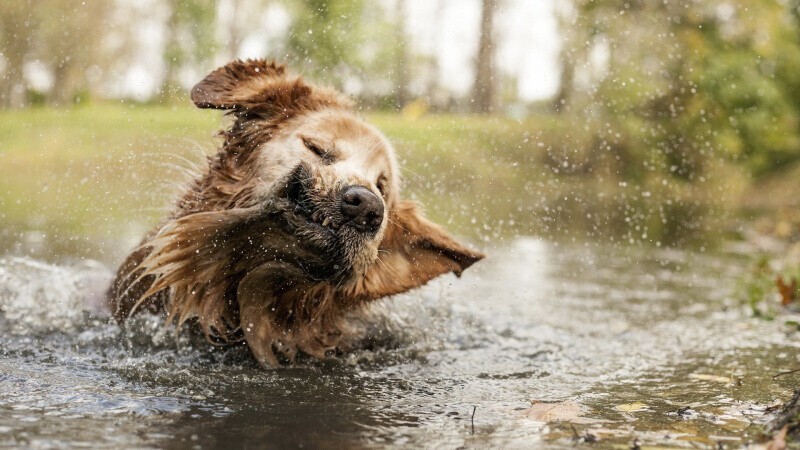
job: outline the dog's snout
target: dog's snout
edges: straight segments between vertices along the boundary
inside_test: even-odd
[[[379,229],[383,220],[384,212],[384,205],[382,199],[363,186],[349,186],[342,191],[341,204],[341,211],[344,217],[348,220],[347,224],[363,232],[374,232]]]

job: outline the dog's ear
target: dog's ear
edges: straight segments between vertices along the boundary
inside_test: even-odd
[[[289,117],[303,110],[312,110],[327,106],[350,107],[350,101],[332,90],[313,86],[305,82],[299,77],[289,75],[283,65],[261,59],[251,60],[237,60],[215,70],[208,75],[191,90],[191,98],[195,105],[201,108],[253,110],[266,115],[278,114]]]
[[[364,278],[357,283],[352,293],[357,297],[365,299],[374,299],[404,292],[423,285],[435,277],[451,272],[459,276],[466,268],[485,257],[481,253],[470,249],[454,240],[439,226],[431,222],[422,216],[413,202],[401,200],[390,214],[388,227],[380,247],[378,259],[367,271]]]

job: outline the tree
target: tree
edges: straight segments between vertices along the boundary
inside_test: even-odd
[[[20,2],[10,2],[0,9],[0,56],[3,62],[3,70],[0,77],[0,107],[7,108],[13,107],[18,108],[26,104],[23,71],[23,67],[29,56],[33,42],[29,39],[32,15],[31,10]]]
[[[362,16],[364,9],[364,0],[298,0],[294,23],[291,28],[288,45],[294,64],[304,73],[309,73],[332,84],[341,89],[350,69],[359,67],[359,51],[364,39],[362,31]]]
[[[215,2],[200,0],[168,0],[169,16],[167,23],[167,34],[164,52],[165,72],[162,85],[161,94],[168,97],[175,95],[183,90],[180,79],[180,72],[188,68],[199,69],[202,73],[211,69],[212,58],[216,52],[217,46],[213,31],[216,15]]]
[[[63,0],[40,0],[34,9],[22,2],[11,1],[0,10],[0,48],[5,64],[0,89],[1,105],[6,106],[23,106],[26,102],[26,83],[23,70],[30,61],[37,61],[49,71],[53,81],[47,100],[54,104],[72,104],[79,95],[90,93],[99,84],[92,76],[100,73],[109,60],[104,37],[108,31],[108,21],[113,8],[113,0],[97,0],[89,4]]]
[[[92,92],[90,77],[95,68],[99,70],[107,64],[107,55],[103,37],[109,31],[108,20],[113,7],[112,0],[94,0],[91,4],[75,2],[70,0],[47,0],[47,5],[36,7],[40,29],[37,34],[38,41],[35,52],[38,59],[49,62],[53,77],[53,86],[48,98],[50,103],[58,105],[69,105]],[[51,11],[59,11],[59,14],[52,14]]]
[[[796,157],[800,148],[797,123],[798,103],[792,104],[800,87],[794,75],[800,67],[800,50],[797,37],[789,38],[787,8],[778,0],[768,0],[755,4],[739,1],[717,4],[632,1],[622,5],[612,0],[576,0],[573,5],[576,14],[562,55],[565,59],[561,91],[558,101],[577,105],[575,114],[585,113],[589,122],[609,125],[596,129],[596,140],[617,152],[621,171],[630,166],[629,176],[640,176],[644,173],[636,167],[643,161],[667,176],[690,181],[702,176],[720,156],[734,162],[745,160],[749,170],[761,174]],[[574,86],[579,78],[584,85]],[[598,54],[604,61],[598,66]]]
[[[476,69],[473,90],[473,108],[475,112],[484,113],[490,113],[494,111],[496,98],[495,61],[494,15],[498,4],[498,0],[482,0],[481,7],[481,17],[479,43],[476,61]]]
[[[568,2],[558,2],[555,13],[560,28],[565,31],[572,30],[572,32],[560,32],[561,45],[560,52],[560,61],[559,88],[552,102],[552,110],[557,113],[563,113],[568,110],[571,97],[575,89],[576,64],[580,61],[585,61],[585,43],[577,42],[578,38],[584,37],[584,30],[579,31],[575,30],[577,15],[576,7]]]
[[[409,54],[405,28],[406,28],[406,0],[396,0],[395,9],[395,30],[396,54],[394,72],[395,103],[398,108],[402,108],[409,100],[408,84],[409,84]]]
[[[216,20],[222,32],[218,57],[225,61],[229,61],[239,57],[242,45],[249,34],[255,30],[260,31],[263,27],[263,20],[270,5],[277,3],[273,0],[217,0],[217,15]]]

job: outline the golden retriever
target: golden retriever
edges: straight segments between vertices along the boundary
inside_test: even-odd
[[[180,197],[170,217],[149,233],[121,266],[107,296],[111,307],[120,324],[140,310],[165,314],[165,324],[197,323],[212,342],[234,342],[244,339],[258,362],[266,367],[293,360],[299,351],[320,359],[335,353],[346,329],[346,318],[376,299],[408,291],[450,271],[457,275],[484,256],[462,245],[421,215],[415,204],[400,198],[398,166],[392,148],[384,136],[353,113],[351,102],[336,91],[307,84],[302,78],[290,75],[282,65],[262,60],[235,61],[214,71],[192,89],[191,99],[198,107],[228,110],[234,121],[222,134],[224,142]]]

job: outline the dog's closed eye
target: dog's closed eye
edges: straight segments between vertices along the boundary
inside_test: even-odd
[[[319,145],[306,138],[303,138],[303,143],[306,148],[316,155],[324,160],[325,162],[329,163],[333,161],[333,156],[330,152]]]

